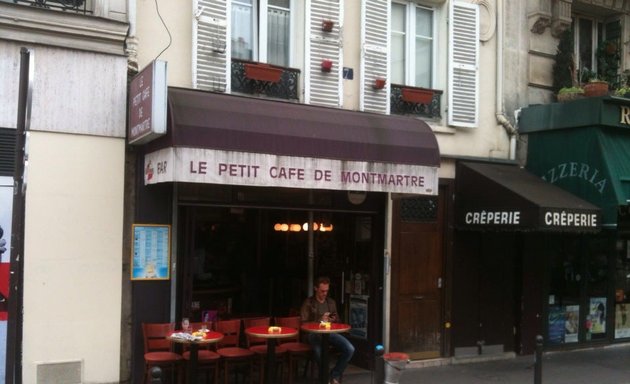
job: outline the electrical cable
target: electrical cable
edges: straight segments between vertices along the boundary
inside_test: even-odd
[[[169,42],[167,46],[156,56],[156,60],[169,48],[172,43],[172,36],[167,26],[160,13],[157,0],[155,0],[155,4],[157,13],[159,18],[164,26],[168,34],[169,38]]]

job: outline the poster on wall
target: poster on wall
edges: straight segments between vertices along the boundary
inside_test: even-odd
[[[367,338],[368,308],[368,304],[369,296],[365,295],[350,295],[350,317],[349,321],[351,327],[350,334],[365,339]]]
[[[565,334],[565,312],[562,306],[555,305],[549,306],[548,325],[548,342],[551,344],[559,344],[563,343]]]
[[[168,280],[170,276],[170,225],[144,224],[134,224],[132,227],[132,257],[131,280]]]
[[[8,310],[7,300],[9,296],[9,275],[11,242],[13,194],[13,177],[0,176],[0,383],[5,376],[6,350]]]
[[[629,304],[622,303],[620,304],[616,304],[615,311],[615,338],[626,338],[630,337],[630,319],[628,315],[628,309]]]
[[[564,342],[569,343],[578,342],[579,320],[579,305],[567,305],[565,308],[565,323],[564,327],[565,329]]]
[[[590,298],[589,313],[587,317],[587,330],[589,330],[591,334],[605,334],[606,330],[606,297],[595,297],[594,298]]]

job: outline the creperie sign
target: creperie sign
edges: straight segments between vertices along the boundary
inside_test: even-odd
[[[348,161],[329,159],[283,156],[267,154],[178,147],[164,149],[145,155],[145,185],[163,182],[189,182],[276,187],[388,192],[436,195],[437,191],[437,168],[417,165]]]
[[[482,209],[478,210],[473,210],[465,212],[463,216],[465,224],[471,226],[518,226],[527,223],[522,223],[522,216],[520,210],[489,210]],[[564,210],[558,211],[545,211],[542,215],[542,223],[543,227],[555,228],[597,228],[598,224],[598,214],[594,213],[576,212],[572,212]]]

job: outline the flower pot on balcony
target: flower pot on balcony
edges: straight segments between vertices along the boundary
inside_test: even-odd
[[[604,96],[608,94],[609,88],[609,84],[605,81],[590,81],[584,85],[583,90],[584,88],[584,95],[587,97]]]
[[[323,59],[321,63],[321,68],[322,72],[331,72],[332,67],[333,65],[332,60],[327,59]]]
[[[275,68],[267,64],[253,63],[244,64],[245,68],[245,77],[249,79],[260,81],[275,83],[279,83],[283,70],[279,68]]]
[[[385,87],[386,81],[385,79],[381,78],[376,78],[372,86],[374,90],[382,89]]]
[[[330,32],[333,30],[334,22],[331,20],[323,20],[322,23],[322,31],[329,32]]]
[[[415,88],[401,88],[401,97],[403,101],[418,104],[430,104],[433,98],[433,91],[425,89]]]

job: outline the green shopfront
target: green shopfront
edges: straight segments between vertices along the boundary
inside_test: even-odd
[[[626,341],[630,339],[630,225],[630,99],[607,97],[587,98],[570,102],[531,106],[523,109],[519,123],[520,134],[527,139],[527,169],[545,180],[582,198],[599,207],[602,214],[601,232],[563,243],[548,262],[544,298],[545,303],[544,320],[546,347],[569,347],[587,344]]]

